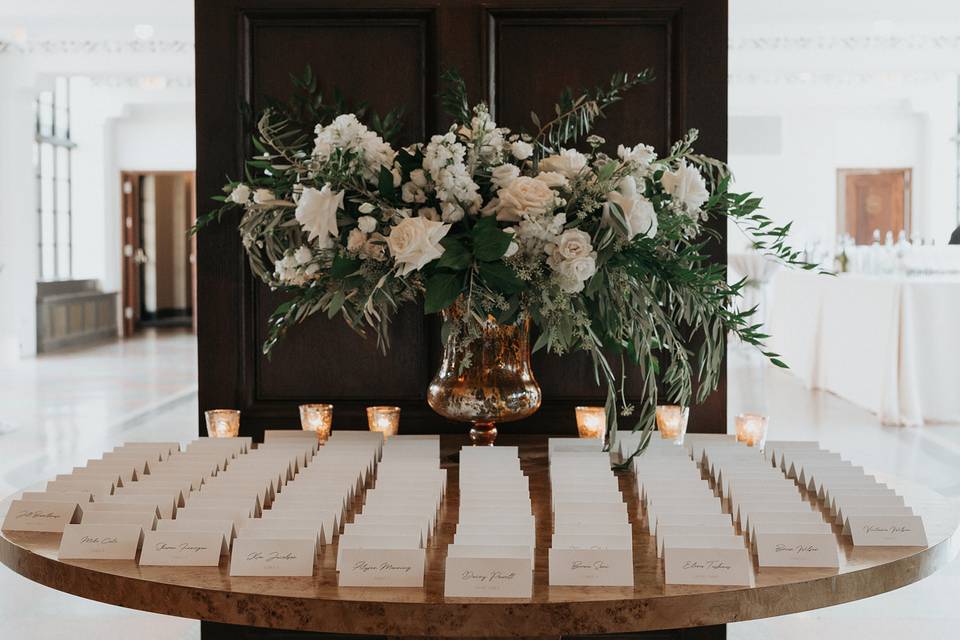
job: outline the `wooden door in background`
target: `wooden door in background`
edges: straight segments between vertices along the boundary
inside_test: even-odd
[[[727,5],[722,0],[204,0],[196,2],[197,64],[197,190],[200,215],[210,210],[210,196],[219,193],[226,175],[243,176],[244,158],[252,154],[249,131],[244,130],[236,104],[244,99],[259,109],[267,96],[282,98],[290,93],[289,73],[300,73],[309,62],[326,95],[338,87],[350,103],[364,101],[381,114],[401,104],[407,113],[400,143],[424,140],[450,126],[436,96],[441,72],[453,66],[461,72],[474,100],[486,99],[502,126],[529,126],[529,111],[548,113],[564,86],[580,88],[606,82],[613,70],[634,71],[651,66],[657,82],[631,92],[598,127],[613,152],[618,144],[652,143],[663,156],[689,126],[702,131],[698,151],[721,159],[726,157],[727,69]],[[268,360],[261,353],[269,313],[283,298],[254,279],[249,270],[232,217],[198,236],[199,409],[224,406],[243,410],[243,434],[259,437],[265,428],[297,424],[297,403],[334,402],[337,428],[365,428],[364,406],[375,403],[401,406],[404,432],[465,432],[465,426],[441,419],[426,405],[426,390],[440,356],[439,321],[412,304],[401,310],[393,324],[392,347],[386,357],[378,353],[375,340],[356,337],[339,318],[315,317],[290,332]],[[533,368],[545,394],[541,410],[529,419],[509,425],[510,431],[575,434],[573,408],[579,404],[603,404],[604,391],[595,385],[590,357],[578,353],[562,359],[537,354]],[[695,410],[690,430],[725,431],[725,389],[723,379],[719,390]],[[725,261],[725,224],[714,227],[721,239],[710,248],[716,260]],[[627,396],[638,397],[644,384],[640,376],[628,370]]]
[[[846,233],[853,237],[857,245],[872,244],[875,230],[879,230],[881,242],[889,230],[896,239],[901,231],[911,234],[911,188],[912,168],[900,169],[838,169],[838,234]]]

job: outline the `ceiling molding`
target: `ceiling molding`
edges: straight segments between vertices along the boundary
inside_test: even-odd
[[[759,51],[763,52],[827,51],[960,51],[960,35],[871,36],[776,36],[742,37],[730,39],[729,51],[744,52]]]
[[[194,42],[184,40],[132,40],[128,41],[114,40],[31,40],[21,43],[10,41],[0,41],[0,54],[43,55],[96,55],[167,54],[194,55]]]
[[[89,76],[91,85],[96,88],[113,89],[138,89],[151,90],[174,89],[189,89],[194,87],[194,77],[190,75],[178,75],[174,76],[162,75],[111,75],[103,74]]]

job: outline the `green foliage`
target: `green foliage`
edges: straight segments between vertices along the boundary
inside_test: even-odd
[[[443,109],[455,122],[466,123],[471,120],[471,109],[464,80],[455,68],[449,68],[442,73],[441,78],[442,88],[438,95]]]

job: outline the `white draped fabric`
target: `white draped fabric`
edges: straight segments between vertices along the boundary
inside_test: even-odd
[[[887,424],[918,425],[928,422],[960,422],[960,278],[903,278],[844,274],[834,277],[786,269],[774,276],[767,328],[772,335],[769,346],[781,355],[794,372],[807,386],[827,390],[879,415]]]

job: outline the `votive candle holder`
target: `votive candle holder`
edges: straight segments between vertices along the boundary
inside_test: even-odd
[[[738,441],[743,442],[748,446],[752,446],[762,447],[766,439],[768,423],[768,417],[763,415],[750,413],[736,415],[735,420],[736,436]]]
[[[689,415],[689,407],[677,405],[657,405],[656,410],[656,422],[658,430],[662,439],[674,440],[676,444],[682,444],[684,439],[687,428]]]
[[[593,438],[603,440],[606,434],[606,413],[604,407],[590,406],[578,406],[575,409],[578,432],[580,438]]]
[[[232,409],[214,409],[205,411],[205,417],[208,435],[209,437],[220,438],[236,437],[239,435],[240,421],[240,411]]]
[[[399,429],[400,411],[400,407],[390,406],[371,406],[367,408],[368,426],[370,431],[383,433],[384,439],[398,434]]]
[[[302,429],[306,431],[314,431],[319,442],[324,444],[328,439],[332,430],[333,420],[333,404],[311,403],[299,405],[299,410]]]

